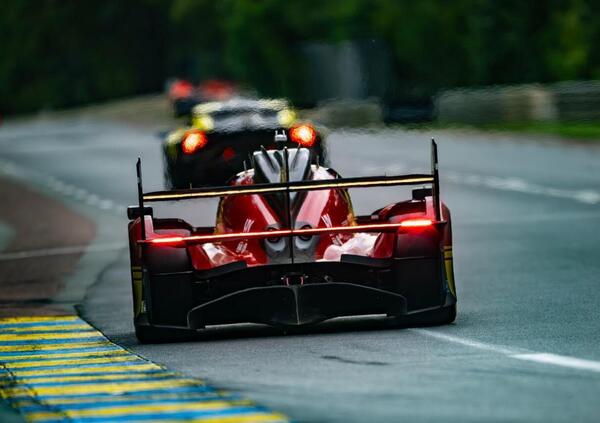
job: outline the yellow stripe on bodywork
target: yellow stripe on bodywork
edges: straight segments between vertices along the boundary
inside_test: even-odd
[[[445,270],[449,288],[452,294],[456,297],[456,291],[454,278],[453,263],[453,259],[452,246],[445,246],[443,252],[444,256],[444,260]]]
[[[142,305],[143,289],[142,280],[132,280],[133,288],[133,296],[134,312],[134,316],[137,317],[142,311]]]

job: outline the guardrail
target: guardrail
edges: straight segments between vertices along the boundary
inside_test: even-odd
[[[497,86],[477,88],[457,89],[442,91],[434,99],[434,104],[437,120],[444,123],[478,123],[499,122],[554,121],[590,121],[600,119],[600,81],[596,80],[589,81],[569,81],[552,84],[529,84],[509,86]]]

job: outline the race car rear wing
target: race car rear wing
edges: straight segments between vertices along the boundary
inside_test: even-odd
[[[339,189],[396,186],[431,184],[431,189],[436,223],[441,220],[441,206],[439,184],[437,144],[433,138],[431,144],[431,174],[415,174],[392,176],[378,176],[347,178],[340,178],[332,180],[317,180],[245,185],[241,186],[228,186],[162,191],[143,193],[141,160],[139,157],[136,164],[138,199],[138,205],[135,215],[143,220],[145,215],[151,214],[150,210],[144,203],[174,201],[191,199],[212,198],[233,195],[265,194],[282,193],[286,194],[289,202],[289,193],[293,192],[329,189]],[[269,236],[278,235],[296,236],[304,232],[290,229],[281,230],[281,234],[268,233]],[[378,229],[374,226],[380,227],[382,231],[390,230],[392,225],[378,224],[380,225],[368,225],[370,229]],[[218,238],[223,236],[215,235],[206,236],[202,235],[197,237],[199,241],[210,238]],[[146,238],[145,225],[142,225],[142,241]],[[329,232],[333,232],[335,228],[326,228]],[[346,231],[357,232],[347,227]],[[283,150],[287,158],[287,149]],[[251,233],[245,233],[246,238]],[[288,179],[286,167],[286,180]],[[337,228],[341,232],[342,228]]]

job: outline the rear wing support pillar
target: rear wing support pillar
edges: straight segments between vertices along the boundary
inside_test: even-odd
[[[137,183],[138,199],[138,204],[140,212],[141,222],[141,239],[146,240],[145,216],[144,209],[144,197],[142,181],[141,159],[142,158],[138,157],[136,164]]]
[[[438,163],[438,159],[437,144],[432,137],[431,144],[431,173],[433,177],[432,190],[435,217],[436,221],[441,221],[441,210],[440,191],[439,178]]]

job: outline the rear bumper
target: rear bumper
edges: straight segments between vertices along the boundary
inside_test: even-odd
[[[260,323],[279,326],[299,326],[312,324],[335,317],[374,314],[401,316],[453,305],[457,301],[448,288],[441,259],[437,257],[418,257],[407,259],[359,259],[352,256],[343,256],[343,262],[318,262],[246,267],[241,263],[234,263],[203,272],[194,271],[161,273],[148,272],[144,288],[147,307],[146,320],[139,320],[140,324],[195,329],[210,325],[241,323]],[[301,284],[297,275],[303,275]]]
[[[406,314],[406,300],[402,295],[374,288],[347,283],[322,283],[317,284],[250,288],[230,294],[193,308],[187,315],[189,328],[198,329],[210,324],[221,324],[241,322],[262,323],[277,326],[301,326],[313,324],[330,318],[350,315],[383,314],[398,316]]]

